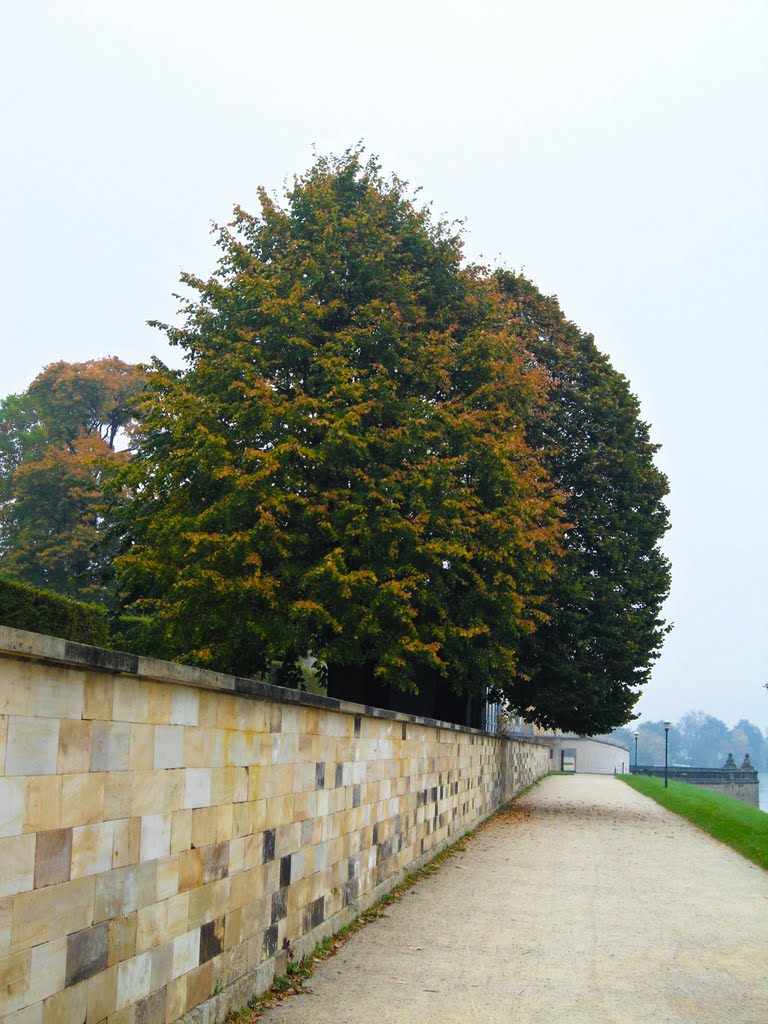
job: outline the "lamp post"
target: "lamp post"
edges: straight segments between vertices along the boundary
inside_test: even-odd
[[[668,721],[664,721],[665,735],[665,765],[664,784],[665,788],[668,788],[668,757],[669,735],[669,731],[671,723]]]
[[[635,769],[637,772],[638,762],[638,747],[639,731],[634,731],[635,749]]]

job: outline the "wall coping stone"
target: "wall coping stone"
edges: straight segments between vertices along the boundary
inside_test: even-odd
[[[197,667],[77,643],[67,640],[0,625],[0,657],[22,657],[37,661],[137,677],[143,680],[201,688],[234,695],[343,712],[349,714],[421,725],[462,733],[520,741],[524,740],[537,745],[538,737],[506,736],[458,724],[356,703],[265,683],[255,679],[235,676]]]

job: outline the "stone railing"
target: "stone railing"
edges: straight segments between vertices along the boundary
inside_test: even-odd
[[[683,782],[738,799],[754,806],[759,806],[759,785],[758,772],[755,770],[676,767],[667,768],[667,775],[669,779]],[[664,778],[665,774],[665,766],[633,766],[630,770],[632,774]]]

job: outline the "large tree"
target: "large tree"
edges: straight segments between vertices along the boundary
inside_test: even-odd
[[[171,341],[184,349],[189,367],[179,373],[156,364],[151,405],[123,480],[131,496],[121,511],[122,550],[117,567],[127,603],[152,615],[153,641],[166,656],[243,674],[263,671],[277,661],[287,668],[309,653],[333,670],[349,667],[377,682],[407,690],[435,677],[458,692],[483,693],[489,681],[514,675],[521,638],[541,622],[541,598],[553,569],[561,532],[559,500],[525,434],[529,424],[544,409],[546,377],[498,314],[498,299],[479,273],[462,267],[460,241],[448,227],[414,205],[399,179],[384,180],[376,164],[350,152],[340,159],[322,159],[287,192],[285,206],[261,191],[259,216],[237,209],[234,224],[220,232],[221,261],[212,279],[183,278],[194,291],[183,328],[166,328]]]
[[[668,527],[668,513],[663,501],[668,489],[666,478],[655,465],[657,446],[650,441],[648,425],[640,418],[639,405],[626,380],[597,348],[594,339],[565,318],[555,298],[543,296],[524,276],[500,271],[494,280],[506,301],[505,315],[510,328],[522,339],[533,359],[549,375],[548,415],[533,420],[528,436],[550,476],[565,496],[566,531],[563,556],[547,584],[545,609],[549,618],[538,630],[523,637],[517,671],[500,686],[512,707],[537,724],[585,734],[602,734],[632,718],[632,709],[661,649],[666,628],[659,612],[670,587],[670,565],[658,545]]]
[[[86,599],[105,598],[105,578],[109,571],[110,551],[104,540],[106,524],[103,507],[103,485],[113,469],[125,459],[125,452],[117,450],[118,436],[134,427],[147,376],[141,368],[112,357],[80,363],[55,362],[44,369],[23,394],[8,396],[0,405],[0,570],[8,576],[67,595]]]

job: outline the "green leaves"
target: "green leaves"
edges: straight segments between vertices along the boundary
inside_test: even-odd
[[[73,597],[105,599],[105,579],[109,572],[109,549],[102,543],[107,525],[102,505],[105,482],[115,467],[125,460],[125,453],[114,450],[119,431],[130,432],[138,417],[145,376],[142,370],[112,357],[80,364],[54,363],[41,372],[24,394],[7,398],[0,408],[0,568],[14,578]]]
[[[496,309],[479,274],[462,270],[460,241],[411,204],[400,181],[384,181],[375,164],[350,153],[338,160],[321,160],[288,192],[285,210],[263,196],[260,217],[241,210],[218,240],[223,254],[215,278],[194,284],[200,298],[189,306],[186,327],[170,334],[186,351],[190,369],[183,376],[156,370],[153,402],[124,480],[132,495],[120,516],[124,535],[119,571],[126,598],[161,618],[166,655],[243,673],[263,671],[271,662],[309,653],[330,665],[369,667],[381,682],[412,689],[424,671],[439,672],[458,690],[483,693],[489,671],[509,671],[518,636],[538,619],[541,587],[551,570],[561,530],[558,499],[526,441],[524,411],[542,384],[517,339],[490,316]]]
[[[526,639],[520,653],[521,671],[505,691],[515,709],[540,725],[589,734],[604,733],[628,720],[667,631],[659,613],[670,584],[669,564],[657,545],[668,528],[668,512],[662,501],[668,489],[667,480],[654,464],[656,448],[650,441],[647,425],[640,420],[638,403],[623,376],[615,371],[590,337],[565,320],[555,300],[543,296],[524,278],[501,272],[496,281],[507,301],[510,326],[524,337],[530,353],[551,378],[546,414],[533,421],[529,436],[540,452],[546,470],[566,496],[565,513],[569,526],[564,539],[564,554],[549,584],[546,606],[548,621]]]

